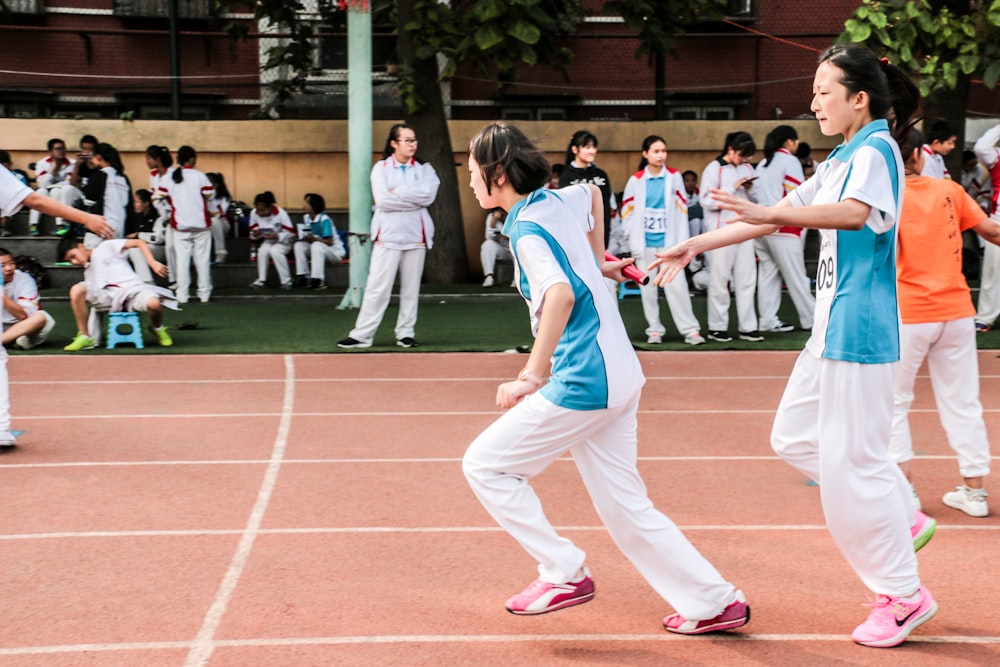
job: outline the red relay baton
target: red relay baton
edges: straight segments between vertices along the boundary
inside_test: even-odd
[[[640,271],[634,264],[627,264],[621,270],[623,275],[630,280],[640,285],[646,285],[649,281],[649,276]],[[605,261],[619,261],[621,259],[606,251],[605,252]]]

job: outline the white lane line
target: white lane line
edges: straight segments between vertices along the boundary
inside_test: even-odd
[[[216,459],[209,460],[86,461],[82,462],[36,463],[0,464],[0,470],[68,468],[128,467],[178,466],[223,465],[262,465],[270,463],[270,459]],[[383,458],[328,458],[306,459],[283,459],[283,465],[338,464],[352,465],[358,464],[458,463],[462,461],[462,457],[411,457],[399,458],[385,457]],[[775,455],[702,456],[689,455],[685,456],[640,456],[637,460],[641,462],[722,462],[747,461],[780,462],[780,458]],[[954,455],[915,455],[914,460],[932,461],[936,460],[947,461],[954,460]],[[561,457],[556,462],[573,463],[572,457]],[[991,457],[991,460],[1000,461],[1000,455]]]
[[[230,639],[215,641],[216,647],[257,647],[347,645],[460,644],[522,644],[564,642],[582,643],[605,642],[690,642],[691,638],[667,633],[653,634],[567,634],[521,635],[393,635]],[[192,647],[192,642],[130,642],[122,643],[86,644],[0,648],[0,655],[37,655],[94,652],[166,650]],[[844,642],[851,642],[850,636],[838,634],[718,633],[711,637],[713,642]],[[955,635],[951,636],[911,635],[906,643],[976,645],[1000,645],[1000,636]]]
[[[214,600],[205,617],[185,662],[185,667],[199,667],[207,664],[214,649],[214,637],[243,571],[247,563],[275,485],[285,451],[291,424],[295,394],[295,367],[292,355],[284,355],[285,385],[281,417],[272,452],[257,498],[229,567],[223,578]]]
[[[416,527],[390,526],[347,526],[342,527],[285,528],[259,529],[255,535],[363,534],[411,534],[415,533],[432,534],[500,533],[504,530],[496,526]],[[242,529],[189,529],[181,530],[86,531],[81,532],[24,533],[0,535],[0,542],[48,539],[123,538],[140,537],[166,537],[221,536],[244,534]],[[757,525],[678,525],[682,531],[715,532],[749,532],[760,531],[783,532],[826,531],[826,525],[799,525],[791,524]],[[939,525],[936,531],[971,531],[1000,532],[1000,525]],[[606,532],[606,526],[556,526],[559,532]]]
[[[284,413],[275,412],[235,413],[161,413],[138,414],[134,413],[111,414],[43,415],[17,416],[14,421],[46,421],[84,419],[88,420],[101,419],[195,419],[272,417],[283,417]],[[407,411],[294,412],[289,416],[296,417],[408,417],[430,417],[496,416],[502,414],[503,410],[457,411],[430,411],[414,410]],[[775,409],[639,409],[638,415],[774,415]],[[937,409],[918,409],[910,409],[911,414],[916,413],[937,414]],[[1000,413],[1000,408],[983,408],[985,414]]]

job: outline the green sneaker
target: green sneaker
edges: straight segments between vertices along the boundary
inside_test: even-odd
[[[96,347],[96,343],[92,338],[81,332],[78,332],[72,342],[63,348],[66,351],[79,351],[92,349]]]
[[[58,229],[54,232],[55,235],[60,237],[64,236],[69,232],[71,227],[67,224],[68,225],[63,225]]]
[[[167,326],[161,326],[158,328],[152,328],[152,330],[157,336],[159,345],[165,347],[173,346],[173,340],[167,332]]]

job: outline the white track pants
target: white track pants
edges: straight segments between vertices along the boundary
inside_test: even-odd
[[[682,336],[699,332],[701,327],[694,314],[687,282],[685,275],[682,271],[677,277],[666,285],[663,290],[674,324]],[[658,268],[649,274],[650,280],[646,285],[640,287],[640,292],[644,315],[647,322],[645,333],[648,336],[654,333],[664,334],[665,328],[660,319],[658,299],[659,289],[654,281],[659,272]],[[655,253],[663,248],[644,248],[642,259],[636,265],[643,267],[647,266],[657,259]]]
[[[407,337],[414,337],[418,310],[419,290],[422,277],[426,251],[425,247],[403,250],[395,250],[376,243],[371,256],[369,274],[361,306],[355,326],[349,336],[359,341],[371,343],[390,300],[394,280],[398,269],[400,280],[400,298],[399,311],[395,328],[395,336],[397,340]]]
[[[501,259],[507,261],[512,261],[512,256],[508,248],[506,248],[498,242],[492,239],[486,239],[481,246],[480,253],[481,263],[484,275],[491,275],[494,273],[496,262]]]
[[[848,563],[872,592],[893,596],[907,596],[916,592],[920,584],[909,526],[913,511],[909,486],[898,465],[889,458],[888,451],[893,406],[892,385],[895,364],[863,364],[817,358],[804,350],[797,359],[777,411],[771,435],[771,446],[781,458],[819,484],[822,505],[829,532]]]
[[[325,271],[327,262],[334,264],[339,263],[343,258],[338,254],[333,246],[319,241],[297,241],[294,245],[294,252],[296,264],[296,275],[305,276],[325,282],[326,275]]]
[[[179,304],[188,302],[191,282],[191,269],[192,259],[197,273],[197,294],[200,300],[207,301],[211,296],[213,284],[210,271],[211,253],[211,235],[209,230],[194,232],[175,230],[173,235],[177,266],[175,267],[177,287],[176,294]]]
[[[815,299],[810,288],[810,281],[807,275],[804,260],[804,241],[801,237],[768,235],[755,240],[755,249],[758,260],[757,301],[760,331],[768,331],[779,324],[778,312],[781,302],[781,286],[783,280],[797,312],[800,324],[803,329],[812,329],[815,307]]]
[[[653,507],[637,469],[637,428],[636,411],[641,391],[637,391],[630,402],[614,409],[579,411],[558,407],[538,393],[531,394],[487,428],[467,449],[462,467],[475,494],[494,519],[537,561],[540,579],[560,584],[571,579],[584,563],[585,553],[568,539],[557,534],[547,518],[529,480],[569,450],[598,513],[619,549],[625,554],[651,586],[685,618],[699,620],[714,617],[735,599],[735,589],[694,547],[672,521]]]
[[[992,326],[1000,314],[1000,248],[992,243],[985,243],[984,255],[981,273],[980,289],[978,303],[978,311],[975,317],[976,322]],[[993,215],[992,219],[1000,223],[1000,216]]]
[[[266,281],[269,262],[273,261],[281,286],[291,282],[290,270],[287,256],[291,250],[291,246],[274,240],[265,240],[259,245],[257,258],[258,278],[261,282]]]
[[[727,331],[729,327],[730,294],[729,285],[731,279],[736,299],[739,331],[746,332],[757,331],[758,323],[754,301],[756,287],[757,271],[753,240],[712,250],[706,253],[710,269],[711,280],[708,289],[708,327],[710,331]]]
[[[901,357],[895,376],[895,408],[889,452],[893,460],[902,463],[912,460],[914,456],[908,414],[914,395],[915,377],[926,357],[941,423],[946,433],[949,444],[958,456],[960,474],[964,477],[986,476],[990,470],[990,450],[979,394],[978,363],[974,324],[970,317],[948,322],[902,325]]]

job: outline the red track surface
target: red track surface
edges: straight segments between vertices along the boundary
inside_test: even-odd
[[[1000,607],[998,603],[1000,518],[973,519],[941,505],[940,496],[960,480],[937,418],[927,377],[920,376],[912,421],[918,455],[913,472],[927,512],[939,520],[938,535],[920,554],[921,575],[940,603],[939,615],[897,649],[869,649],[852,644],[848,634],[866,616],[866,591],[840,557],[823,527],[817,489],[770,453],[769,426],[795,353],[642,353],[647,382],[640,413],[640,466],[652,497],[726,576],[745,590],[754,612],[749,626],[727,634],[689,638],[665,634],[659,622],[669,610],[610,543],[569,460],[556,462],[536,483],[551,520],[586,550],[599,593],[590,604],[539,617],[514,617],[503,610],[503,601],[535,577],[534,563],[482,510],[461,476],[460,459],[468,442],[499,414],[492,401],[497,383],[514,375],[524,360],[516,355],[433,354],[141,357],[13,357],[10,363],[14,427],[27,430],[16,450],[0,457],[0,660],[2,667],[102,665],[310,666],[315,665],[1000,665]],[[989,432],[1000,435],[1000,361],[993,352],[981,352],[982,394]]]

